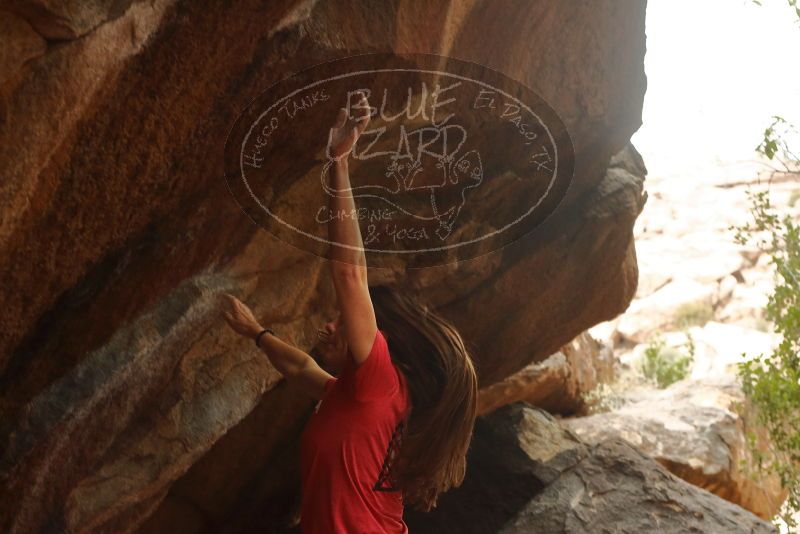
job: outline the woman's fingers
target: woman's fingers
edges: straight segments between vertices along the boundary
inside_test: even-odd
[[[370,120],[371,111],[368,102],[364,93],[359,93],[361,94],[361,98],[359,102],[360,114],[356,120],[357,135],[359,135],[363,132]]]
[[[233,300],[231,300],[235,298],[228,294],[222,294],[220,301],[220,309],[223,315],[227,317],[229,314],[229,310],[233,310]]]
[[[227,311],[223,311],[223,316],[228,325],[234,330],[238,333],[239,331],[239,324],[237,320]]]
[[[354,111],[351,124],[358,128],[357,134],[360,134],[364,129],[370,118],[370,108],[366,97],[364,93],[360,91],[357,94],[359,97],[356,103],[352,108]]]
[[[340,108],[336,119],[335,126],[336,128],[340,128],[344,126],[347,119],[347,110],[344,108]]]
[[[230,312],[236,311],[238,309],[243,305],[237,298],[232,295],[225,293],[223,297],[224,304]]]
[[[364,92],[360,91],[356,94],[357,100],[355,105],[350,105],[346,108],[340,108],[336,117],[334,125],[329,129],[328,138],[328,155],[338,157],[349,154],[358,138],[365,129],[370,119],[371,110]],[[348,112],[348,111],[352,112],[352,118]]]
[[[250,320],[255,319],[251,309],[245,304],[239,300],[234,298],[232,311],[240,318],[246,320]]]

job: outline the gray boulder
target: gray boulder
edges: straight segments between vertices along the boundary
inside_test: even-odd
[[[437,508],[427,514],[406,510],[406,520],[410,531],[419,534],[430,532],[491,533],[640,533],[650,531],[665,533],[695,532],[728,534],[778,532],[774,526],[746,510],[673,475],[657,462],[622,439],[611,438],[590,446],[568,429],[563,429],[552,415],[525,402],[515,402],[479,418],[470,448],[467,475],[461,486],[441,496]]]

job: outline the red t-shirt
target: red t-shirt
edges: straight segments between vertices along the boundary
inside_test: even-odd
[[[408,404],[408,391],[404,376],[392,363],[384,333],[378,329],[369,357],[357,368],[351,352],[339,377],[329,379],[325,386],[325,397],[318,402],[301,436],[300,459],[302,490],[301,513],[301,530],[303,534],[387,534],[404,534],[409,531],[403,520],[402,491],[394,488],[388,469],[398,449]]]

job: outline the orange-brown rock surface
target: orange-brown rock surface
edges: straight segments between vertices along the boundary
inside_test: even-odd
[[[494,68],[534,89],[557,111],[569,130],[575,149],[575,174],[568,194],[543,227],[512,245],[468,261],[425,269],[383,268],[370,272],[370,283],[397,283],[428,298],[461,329],[475,356],[481,386],[487,386],[553,353],[587,328],[624,311],[636,290],[637,268],[631,228],[644,203],[644,165],[627,140],[640,125],[644,90],[644,2],[610,0],[567,3],[538,1],[247,1],[57,2],[13,0],[0,3],[0,304],[3,314],[0,332],[0,530],[7,532],[283,531],[297,505],[297,439],[312,402],[291,388],[253,345],[228,331],[214,311],[214,294],[226,289],[241,295],[280,335],[310,350],[316,325],[336,307],[325,260],[280,242],[253,224],[232,199],[222,175],[224,138],[240,110],[264,88],[296,71],[325,60],[370,51],[423,52],[453,56]]]
[[[524,401],[555,414],[572,415],[586,411],[586,396],[600,384],[613,382],[615,370],[613,354],[609,347],[597,342],[588,332],[584,332],[543,361],[533,363],[500,381],[480,389],[478,410],[479,416],[488,413],[499,407],[518,401]]]

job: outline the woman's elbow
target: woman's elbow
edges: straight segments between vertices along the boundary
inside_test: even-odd
[[[357,265],[336,262],[332,267],[331,273],[335,283],[342,286],[350,284],[355,284],[357,285],[366,284],[367,280],[367,274],[366,267]]]

